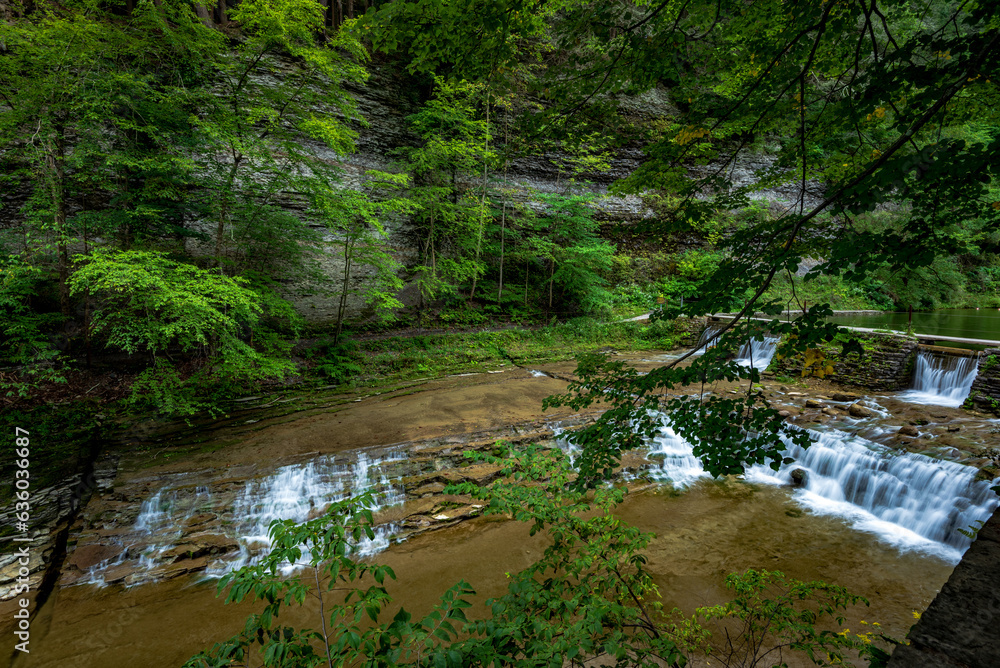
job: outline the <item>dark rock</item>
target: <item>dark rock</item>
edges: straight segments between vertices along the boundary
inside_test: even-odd
[[[945,428],[947,432],[953,433],[961,431],[961,425],[949,425]]]
[[[807,480],[807,471],[801,468],[797,468],[792,470],[790,474],[792,481],[793,486],[802,486],[806,484]]]
[[[908,635],[909,645],[897,645],[888,664],[889,668],[939,668],[964,666],[985,668],[998,665],[997,630],[1000,626],[1000,512],[995,512],[983,527],[946,583]]]
[[[836,392],[832,394],[832,400],[845,402],[848,401],[856,401],[860,398],[857,394],[841,392]]]
[[[913,426],[909,425],[905,425],[899,428],[899,434],[905,436],[915,437],[919,436],[919,431]]]
[[[848,412],[852,417],[861,418],[871,417],[875,414],[871,410],[863,406],[859,403],[854,403],[849,407]]]
[[[823,408],[824,406],[823,402],[815,399],[808,399],[805,403],[806,408]]]

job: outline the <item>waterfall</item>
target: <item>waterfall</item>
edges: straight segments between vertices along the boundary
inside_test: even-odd
[[[792,482],[791,473],[795,468],[805,471],[805,484],[795,492],[796,499],[815,512],[843,517],[858,529],[875,533],[882,539],[903,548],[928,551],[956,563],[971,541],[957,530],[987,519],[999,502],[988,481],[976,480],[977,468],[912,453],[897,453],[865,439],[834,430],[823,432],[808,430],[815,442],[805,451],[788,441],[785,456],[796,460],[775,472],[767,466],[755,466],[747,471],[746,480],[753,482],[784,485]],[[707,476],[688,443],[674,432],[666,422],[649,445],[653,460],[663,458],[651,470],[653,477],[683,487]]]
[[[717,334],[721,331],[722,327],[720,326],[708,326],[702,333],[696,345],[695,355],[700,355],[710,348],[714,347],[718,342]]]
[[[234,518],[242,518],[237,528],[240,549],[235,558],[214,565],[206,572],[213,577],[258,562],[270,548],[269,526],[275,520],[291,520],[297,524],[315,518],[331,504],[368,491],[374,491],[372,512],[402,503],[404,499],[403,490],[392,485],[390,479],[378,471],[385,463],[401,459],[398,455],[384,459],[371,460],[363,451],[351,466],[337,466],[332,457],[318,459],[307,464],[282,467],[272,476],[248,483],[236,501],[233,511]],[[374,539],[363,538],[356,547],[357,554],[364,556],[374,554],[388,547],[391,535],[399,529],[394,523],[376,526]],[[294,564],[286,564],[281,571],[287,574],[299,568]],[[299,563],[308,562],[310,554],[304,550]]]
[[[913,403],[957,407],[961,405],[970,394],[971,387],[977,375],[979,358],[978,354],[971,356],[960,356],[950,355],[936,356],[928,352],[920,351],[917,357],[912,388],[898,395],[899,399]]]
[[[246,565],[257,563],[271,548],[271,540],[267,530],[274,520],[290,520],[301,523],[319,516],[331,504],[368,491],[373,492],[373,512],[404,503],[405,493],[382,469],[386,464],[401,460],[403,454],[395,453],[380,459],[372,459],[362,451],[353,463],[341,465],[334,462],[334,457],[322,457],[303,465],[291,465],[280,468],[272,475],[247,482],[230,509],[232,519],[231,530],[239,545],[239,552],[216,561],[205,571],[208,576],[217,577]],[[104,575],[109,568],[130,562],[135,564],[134,572],[129,576],[129,586],[157,579],[157,568],[169,562],[168,552],[182,540],[187,523],[197,512],[220,511],[214,507],[210,490],[204,486],[191,487],[174,482],[159,489],[142,503],[136,520],[122,542],[120,554],[91,567],[80,583],[104,585]],[[365,557],[385,549],[399,528],[396,523],[384,523],[374,527],[374,538],[363,537],[355,546],[355,554]],[[294,572],[298,566],[286,563],[281,569],[286,575]],[[304,550],[299,563],[309,561],[309,553]]]
[[[776,351],[780,337],[765,336],[761,339],[754,338],[743,345],[737,354],[736,362],[742,366],[748,367],[752,366],[757,369],[762,371],[767,368]],[[718,342],[717,334],[721,331],[722,327],[716,326],[706,328],[702,333],[697,344],[696,355],[702,354],[710,348],[714,347]]]
[[[781,337],[766,336],[762,339],[753,339],[744,344],[740,350],[737,357],[736,362],[742,366],[752,367],[762,371],[766,369],[774,356]]]

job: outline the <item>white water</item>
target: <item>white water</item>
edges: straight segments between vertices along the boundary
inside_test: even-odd
[[[399,456],[371,461],[365,452],[361,452],[355,462],[348,466],[336,466],[333,457],[317,459],[304,465],[294,465],[283,467],[270,477],[249,482],[234,506],[234,517],[245,518],[238,526],[240,550],[236,556],[217,563],[205,572],[213,577],[258,562],[271,549],[269,527],[274,520],[288,520],[301,523],[319,516],[330,504],[374,490],[372,512],[402,503],[404,496],[402,489],[393,486],[387,476],[379,473],[379,468],[388,461],[398,460]],[[356,554],[367,557],[388,547],[391,535],[399,529],[394,523],[376,526],[374,539],[363,538],[356,548]],[[309,561],[309,553],[304,551],[298,564],[286,564],[281,570],[287,575]]]
[[[765,370],[775,354],[780,337],[765,336],[761,339],[753,338],[741,347],[737,354],[736,362],[742,366],[755,368],[759,370]],[[708,349],[716,346],[719,340],[718,335],[722,327],[708,327],[702,333],[697,344],[695,355],[704,354]]]
[[[271,476],[249,481],[230,509],[212,508],[212,495],[207,487],[189,488],[164,486],[142,503],[139,514],[118,555],[93,566],[81,583],[104,585],[104,575],[109,568],[133,561],[137,565],[128,580],[130,586],[157,579],[155,568],[166,564],[164,553],[173,548],[182,537],[188,521],[195,513],[205,511],[231,511],[239,550],[235,555],[226,555],[206,569],[207,576],[217,577],[243,566],[256,563],[270,550],[271,542],[268,530],[273,520],[290,520],[300,523],[319,516],[330,504],[369,491],[374,492],[372,512],[403,503],[404,493],[380,469],[385,464],[403,458],[398,454],[373,460],[362,451],[352,464],[336,465],[333,457],[319,458],[306,464],[281,467]],[[355,554],[365,557],[386,549],[399,527],[393,522],[376,526],[374,539],[364,538],[355,546]],[[281,569],[287,575],[299,566],[287,564]],[[308,552],[302,555],[299,563],[309,562]]]
[[[877,534],[883,540],[904,549],[914,549],[931,553],[954,563],[959,560],[971,541],[957,530],[966,529],[978,520],[985,521],[997,506],[998,499],[989,482],[975,480],[977,469],[912,453],[896,453],[863,438],[835,430],[824,432],[809,430],[815,442],[806,451],[789,442],[785,456],[797,460],[774,471],[766,466],[756,466],[747,471],[746,479],[752,482],[786,485],[791,483],[791,471],[799,467],[806,471],[806,484],[795,491],[795,499],[816,513],[837,515],[849,521],[855,528]],[[650,444],[650,451],[659,462],[652,469],[652,477],[684,487],[707,475],[688,443],[665,424]]]
[[[979,356],[960,356],[948,355],[936,356],[931,353],[920,351],[917,358],[912,389],[898,394],[899,399],[912,403],[957,407],[961,405],[969,395],[978,371]]]
[[[755,368],[762,371],[768,367],[776,352],[780,337],[765,336],[762,340],[758,339],[753,339],[745,344],[740,350],[737,357],[736,362],[743,366]]]
[[[701,355],[709,349],[717,345],[719,339],[717,335],[721,331],[721,327],[716,326],[714,327],[707,327],[700,336],[694,355]]]

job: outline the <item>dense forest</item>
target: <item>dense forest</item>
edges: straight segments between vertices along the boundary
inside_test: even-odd
[[[136,371],[127,391],[135,402],[151,395],[162,410],[193,411],[199,393],[297,374],[291,351],[305,337],[321,336],[321,355],[343,360],[344,326],[382,327],[411,322],[469,325],[641,311],[661,303],[739,310],[750,298],[879,308],[995,304],[998,284],[995,163],[996,92],[991,10],[981,5],[741,4],[433,3],[302,2],[185,3],[4,3],[0,56],[3,282],[2,383],[9,402],[110,358]],[[356,101],[374,72],[399,74],[404,133],[373,170],[349,159],[370,128]],[[554,178],[543,190],[511,177],[526,159],[543,163]],[[327,303],[321,323],[293,305],[303,292]],[[639,199],[630,218],[601,205],[610,193]],[[747,154],[763,165],[748,184],[730,180]],[[617,163],[628,151],[642,153],[631,171]],[[753,196],[764,187],[785,193],[785,199]],[[797,279],[801,258],[812,271]]]
[[[661,399],[664,389],[719,380],[760,380],[758,370],[733,363],[733,348],[764,331],[783,336],[781,356],[804,356],[804,374],[825,375],[820,345],[836,341],[831,309],[931,309],[946,306],[1000,306],[1000,6],[986,0],[621,0],[220,0],[214,5],[186,0],[0,0],[0,400],[9,421],[31,414],[46,400],[70,404],[46,429],[62,434],[111,404],[126,412],[190,418],[223,414],[225,401],[278,385],[350,385],[377,356],[380,336],[552,325],[556,337],[623,336],[607,322],[654,310],[649,336],[663,342],[679,335],[676,318],[723,312],[740,315],[722,330],[722,345],[686,366],[670,363],[643,376],[603,357],[584,357],[568,393],[548,399],[546,406],[611,407],[595,424],[572,437],[582,450],[573,474],[535,452],[519,465],[547,487],[515,488],[488,503],[558,533],[563,547],[519,580],[523,596],[497,601],[497,627],[482,621],[473,640],[455,641],[465,589],[453,587],[434,616],[418,624],[400,616],[379,632],[357,626],[365,613],[375,620],[386,602],[374,585],[337,610],[350,628],[332,650],[349,663],[364,655],[379,665],[486,665],[505,655],[552,666],[603,650],[623,665],[679,665],[697,637],[662,633],[643,606],[622,603],[650,590],[641,567],[642,540],[618,524],[587,524],[573,511],[615,505],[615,491],[586,492],[607,478],[625,452],[656,428],[650,409],[665,410],[712,475],[739,473],[752,464],[781,463],[786,437],[807,446],[805,432],[791,432],[762,394]],[[336,532],[320,522],[288,530],[284,551],[234,580],[231,599],[266,598],[272,606],[247,634],[196,665],[228,665],[258,641],[274,665],[319,665],[315,636],[282,635],[268,616],[300,593],[272,577],[280,561],[308,540],[331,577],[385,579],[385,571],[346,559],[348,541],[372,529],[345,504],[334,509]],[[516,634],[554,598],[534,577],[548,568],[570,574],[555,584],[568,592],[599,557],[582,548],[594,534],[620,536],[613,559],[639,569],[632,575],[601,571],[608,597],[589,595],[550,615],[530,639]],[[509,358],[520,333],[482,343],[496,358]],[[765,325],[742,316],[785,312],[801,317]],[[846,591],[820,589],[831,611],[846,605]],[[809,640],[833,653],[859,649],[818,636]]]

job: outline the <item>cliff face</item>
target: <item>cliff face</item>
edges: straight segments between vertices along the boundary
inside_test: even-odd
[[[383,65],[373,65],[367,85],[346,87],[356,101],[358,114],[367,124],[357,127],[356,153],[344,156],[316,143],[307,147],[318,157],[341,168],[343,187],[360,187],[366,170],[394,170],[397,148],[416,145],[418,139],[409,129],[405,118],[419,110],[422,95],[403,74]],[[616,151],[607,171],[582,174],[572,190],[597,195],[596,218],[611,222],[637,222],[653,214],[638,195],[614,196],[607,194],[610,184],[631,174],[645,160],[641,146],[631,144]],[[518,156],[508,167],[505,178],[515,200],[530,204],[531,193],[564,193],[568,191],[567,175],[560,172],[559,163],[567,156],[556,153]],[[320,323],[334,319],[339,295],[338,283],[291,282],[285,285],[285,295],[309,322]],[[678,116],[678,111],[672,106],[662,88],[623,101],[622,113],[628,121],[639,122]],[[392,253],[403,265],[416,263],[419,252],[406,219],[386,221]],[[0,229],[18,227],[23,217],[19,211],[30,195],[29,183],[18,187],[7,187],[0,194]],[[754,183],[756,173],[774,168],[773,157],[746,154],[723,171],[738,187]],[[335,278],[343,274],[344,265],[331,234],[323,227],[314,228],[329,245],[318,254],[316,260],[323,274]],[[799,198],[797,183],[759,190],[753,198],[787,207]],[[275,200],[280,207],[302,218],[305,211],[304,200],[293,192],[281,192]],[[211,243],[189,239],[184,241],[185,251],[195,256],[211,254]],[[349,319],[366,315],[363,295],[351,295],[347,305]],[[266,84],[269,79],[277,84],[290,64],[278,60],[260,79]],[[822,200],[821,184],[808,182],[804,204],[809,208]],[[189,220],[188,225],[212,237],[213,223]],[[400,296],[405,305],[414,305],[418,296],[414,288],[406,288]],[[720,168],[719,164],[691,168],[692,177],[700,177]],[[365,285],[366,267],[356,267],[353,279],[358,287]],[[70,216],[80,208],[79,203],[69,202]],[[100,205],[92,197],[87,206]]]

